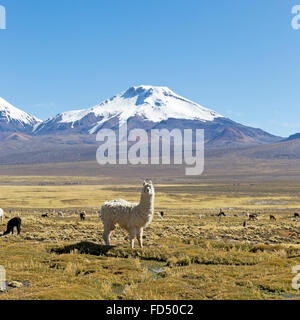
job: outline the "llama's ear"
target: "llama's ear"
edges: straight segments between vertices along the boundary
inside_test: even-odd
[[[152,185],[152,183],[153,185],[152,180],[150,180],[149,183],[150,184]]]
[[[144,186],[147,184],[145,180],[143,183],[143,187]]]

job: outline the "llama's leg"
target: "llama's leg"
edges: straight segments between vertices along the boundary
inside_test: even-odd
[[[110,246],[110,237],[112,232],[115,228],[115,226],[105,226],[104,229],[103,238],[107,246]]]
[[[136,230],[132,230],[131,229],[130,234],[131,248],[134,249],[134,247],[135,239],[137,234]]]
[[[105,231],[103,233],[103,238],[105,242],[106,245],[109,246],[110,246],[110,237],[111,231],[107,229],[105,229]]]
[[[18,225],[17,226],[18,235],[20,235],[21,231],[21,225],[20,224]]]
[[[143,248],[143,228],[140,228],[142,229],[138,230],[137,234],[137,238],[140,248]]]

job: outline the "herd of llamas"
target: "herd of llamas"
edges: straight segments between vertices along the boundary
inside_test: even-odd
[[[155,190],[152,181],[147,182],[145,180],[142,189],[140,202],[137,204],[133,204],[121,199],[114,200],[106,203],[101,207],[100,218],[102,220],[104,227],[103,239],[108,247],[110,244],[110,237],[111,233],[115,228],[117,224],[129,232],[131,243],[131,247],[134,248],[135,237],[137,239],[141,248],[143,248],[143,231],[152,221],[154,213],[154,204]],[[14,217],[7,223],[7,229],[4,233],[3,236],[14,232],[14,228],[17,228],[18,235],[20,233],[22,220],[18,217]],[[81,222],[86,219],[86,212],[82,211],[80,215]],[[5,217],[3,209],[0,209],[0,218],[3,224],[4,217]],[[64,218],[64,213],[61,211],[58,212],[58,217]],[[41,215],[44,218],[48,218],[50,214],[46,213]],[[165,213],[162,212],[160,214],[162,218]]]
[[[111,246],[110,237],[112,232],[116,227],[118,225],[127,231],[130,237],[131,248],[133,249],[135,245],[135,238],[138,241],[140,248],[143,248],[143,233],[145,228],[152,222],[154,214],[154,210],[155,190],[152,181],[144,181],[141,194],[140,201],[139,203],[131,203],[121,199],[105,202],[101,208],[99,218],[101,219],[104,226],[103,238],[107,246]],[[20,234],[22,221],[20,217],[15,217],[10,219],[7,225],[7,229],[3,234],[3,236],[13,232],[16,227],[18,234]],[[245,213],[249,220],[258,220],[258,214],[251,214]],[[86,219],[86,212],[84,211],[79,214],[81,222]],[[3,209],[0,209],[0,218],[2,223],[3,223],[5,216]],[[226,215],[221,208],[220,213],[216,215],[220,218],[226,217]],[[58,217],[64,218],[65,216],[63,212],[59,210]],[[299,213],[294,213],[294,218],[300,219]],[[270,214],[270,220],[276,221],[276,217]],[[44,218],[48,218],[50,214],[46,213],[41,215]],[[159,214],[162,219],[164,216],[164,211],[157,214]],[[242,226],[246,227],[247,223],[245,220]]]

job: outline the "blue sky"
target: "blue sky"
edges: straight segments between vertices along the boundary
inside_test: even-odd
[[[134,85],[145,84],[168,86],[177,93],[244,124],[262,128],[274,134],[286,136],[300,131],[300,90],[299,86],[300,56],[300,31],[293,30],[291,26],[292,15],[291,10],[300,0],[153,0],[149,1],[139,0],[0,0],[0,4],[7,8],[7,30],[0,30],[0,95],[16,106],[43,119],[53,116],[62,111],[90,107]]]

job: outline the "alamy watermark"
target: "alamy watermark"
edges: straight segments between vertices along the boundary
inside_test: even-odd
[[[153,129],[147,131],[143,129],[134,129],[128,132],[127,123],[119,124],[118,135],[114,130],[108,129],[101,129],[97,135],[96,140],[103,143],[99,147],[96,154],[97,162],[101,165],[115,165],[119,164],[144,165],[177,165],[186,164],[185,174],[190,176],[201,175],[204,170],[204,129],[198,129],[194,130],[190,129],[174,129],[170,131],[167,129]]]
[[[295,30],[299,30],[300,28],[300,5],[295,5],[292,9],[292,14],[295,15],[292,20],[291,24],[293,29]]]
[[[6,8],[2,5],[0,5],[0,29],[5,30],[6,28]]]
[[[293,267],[292,272],[294,274],[295,274],[297,275],[293,278],[292,283],[292,287],[293,289],[298,290],[300,289],[300,284],[298,282],[300,279],[300,265],[297,265]]]
[[[4,267],[2,266],[0,266],[0,293],[2,290],[2,292],[7,290],[6,279],[6,271]]]

